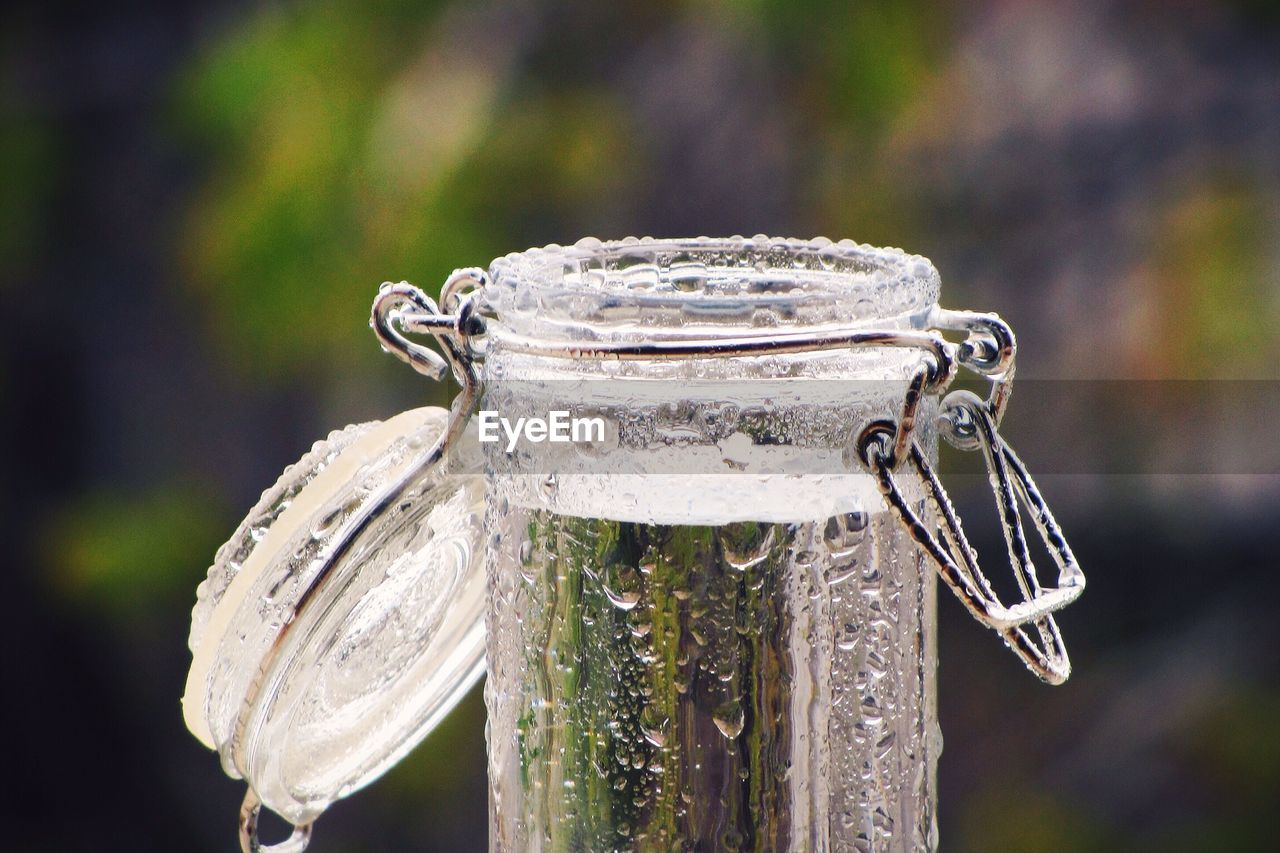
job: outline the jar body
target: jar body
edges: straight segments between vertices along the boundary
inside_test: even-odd
[[[851,850],[928,849],[935,846],[935,766],[941,743],[935,718],[934,577],[846,449],[850,433],[900,407],[912,356],[881,352],[661,364],[582,364],[507,353],[498,337],[486,357],[486,392],[479,407],[511,418],[561,409],[606,420],[608,437],[590,447],[487,445],[488,709],[491,845],[494,850]],[[923,425],[925,447],[935,444]]]
[[[854,547],[833,548],[824,531],[839,519],[793,524],[738,522],[720,526],[651,525],[559,515],[539,509],[513,507],[490,523],[511,547],[494,560],[491,582],[499,608],[489,612],[491,847],[498,850],[629,849],[857,850],[926,849],[933,846],[935,743],[933,617],[934,585],[886,512],[869,516]]]

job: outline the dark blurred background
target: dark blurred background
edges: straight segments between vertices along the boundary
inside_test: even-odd
[[[1275,458],[1280,338],[1280,9],[1272,2],[795,2],[791,0],[639,0],[621,3],[175,0],[164,3],[9,3],[0,15],[0,520],[5,580],[0,848],[13,851],[232,850],[240,789],[183,728],[178,703],[189,658],[185,642],[194,589],[218,545],[278,471],[334,426],[388,415],[440,393],[379,351],[365,321],[378,282],[405,278],[434,289],[450,269],[530,246],[594,236],[768,233],[901,245],[932,258],[943,273],[946,306],[1000,311],[1021,335],[1020,379],[1005,435],[1027,455],[1090,577],[1087,595],[1061,617],[1077,672],[1064,688],[1042,687],[944,592],[940,597],[941,831],[946,850],[1273,850],[1280,793],[1280,467]],[[330,810],[314,845],[320,851],[484,850],[487,825],[482,703],[477,690],[434,736],[379,784]],[[978,476],[954,476],[970,532],[991,559],[1004,553]]]

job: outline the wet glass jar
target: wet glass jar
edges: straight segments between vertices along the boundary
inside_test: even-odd
[[[462,388],[449,411],[427,407],[332,433],[278,478],[219,552],[197,594],[189,643],[193,656],[182,707],[189,727],[248,788],[239,826],[243,850],[297,853],[309,843],[312,822],[334,801],[373,781],[423,738],[486,670],[492,849],[928,850],[937,847],[935,772],[942,741],[936,724],[935,575],[1043,681],[1062,684],[1071,668],[1053,613],[1079,596],[1085,579],[1027,469],[997,432],[1014,380],[1015,336],[999,316],[938,308],[939,274],[922,257],[853,243],[738,237],[725,239],[585,241],[506,255],[486,269],[455,270],[436,301],[408,283],[382,285],[370,321],[382,347],[433,379],[452,373]],[[1021,601],[1002,602],[981,568],[933,466],[939,438],[984,457]],[[1057,586],[1044,586],[1029,555],[1025,511],[1058,568]],[[295,824],[287,841],[266,849],[256,835],[262,805]],[[988,380],[988,396],[948,388],[960,367]]]
[[[491,310],[480,408],[514,421],[560,411],[605,423],[598,442],[486,444],[489,757],[492,849],[921,849],[935,844],[935,767],[941,743],[935,713],[935,581],[850,449],[867,422],[896,415],[921,354],[907,349],[850,349],[727,358],[689,356],[667,360],[566,359],[535,354],[507,342],[715,341],[754,332],[813,334],[827,328],[924,329],[940,292],[938,274],[926,260],[895,251],[821,241],[645,241],[535,249],[495,261],[484,295]],[[922,411],[919,442],[933,448],[934,399]]]

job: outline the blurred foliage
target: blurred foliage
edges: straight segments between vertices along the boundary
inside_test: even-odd
[[[1280,691],[1276,687],[1241,684],[1222,696],[1210,712],[1195,720],[1185,735],[1185,756],[1195,769],[1196,776],[1202,781],[1203,806],[1207,812],[1221,816],[1224,823],[1238,822],[1248,824],[1250,815],[1259,814],[1280,802],[1280,718]],[[1263,842],[1264,836],[1260,832],[1256,839]]]
[[[122,627],[136,621],[138,615],[159,606],[171,607],[176,602],[194,601],[191,580],[196,566],[207,567],[226,532],[220,526],[225,517],[206,490],[189,485],[161,486],[141,495],[126,495],[114,490],[99,490],[65,504],[49,521],[40,538],[47,550],[46,559],[53,572],[50,583],[64,599],[85,608],[105,611]]]
[[[365,313],[374,282],[366,281],[370,270],[400,267],[391,257],[372,265],[364,255],[381,230],[368,231],[368,219],[376,219],[376,198],[371,201],[363,158],[384,81],[397,70],[433,10],[430,5],[343,2],[266,7],[213,44],[180,86],[179,119],[192,137],[216,153],[211,177],[193,209],[187,252],[189,279],[202,289],[212,309],[211,328],[225,336],[244,367],[272,370],[315,357],[342,355],[341,346],[352,342],[348,327],[324,319]]]
[[[1276,277],[1269,272],[1269,255],[1274,234],[1269,232],[1268,206],[1275,202],[1239,180],[1216,182],[1182,199],[1168,211],[1150,259],[1160,281],[1154,291],[1162,303],[1155,312],[1161,319],[1160,339],[1168,343],[1171,362],[1163,367],[1168,374],[1197,378],[1275,377],[1280,340],[1275,333],[1280,306]]]
[[[562,239],[600,227],[592,210],[637,193],[651,164],[638,144],[642,129],[617,93],[593,77],[590,58],[566,49],[557,67],[518,76],[511,64],[466,42],[469,31],[457,6],[441,16],[436,5],[347,2],[267,7],[210,45],[178,87],[177,121],[189,138],[212,153],[211,176],[194,204],[186,238],[186,275],[211,307],[210,324],[244,368],[285,372],[312,358],[370,359],[365,332],[354,323],[294,321],[294,317],[345,318],[362,316],[379,272],[433,288],[454,266],[480,262],[550,233],[537,222],[560,222],[567,229]],[[746,2],[750,24],[791,77],[789,87],[813,129],[819,161],[801,192],[819,201],[810,217],[839,232],[897,244],[909,232],[898,177],[874,156],[900,113],[915,101],[939,61],[943,19],[923,3],[815,3],[801,15],[789,2]]]
[[[25,103],[13,79],[0,75],[0,185],[4,186],[0,194],[0,289],[16,284],[23,269],[34,261],[40,248],[49,208],[59,173],[56,152],[57,137],[33,104]],[[0,42],[14,38],[11,34],[0,34]]]
[[[265,9],[211,45],[180,87],[178,120],[190,136],[216,152],[209,180],[193,206],[185,252],[188,275],[212,309],[209,323],[243,367],[266,372],[292,370],[311,358],[348,363],[376,355],[364,326],[334,319],[366,316],[379,274],[409,278],[431,291],[455,265],[479,264],[511,247],[505,236],[522,231],[521,222],[579,209],[590,200],[625,190],[626,176],[636,174],[624,124],[604,93],[591,87],[544,90],[526,81],[518,92],[506,71],[475,44],[464,43],[432,4],[340,2]]]
[[[8,115],[0,129],[0,180],[6,184],[6,191],[0,194],[0,287],[18,280],[16,272],[32,260],[48,204],[48,197],[53,188],[53,178],[57,173],[54,167],[53,136],[37,122],[14,119]]]
[[[757,30],[764,35],[771,57],[784,78],[798,118],[812,135],[805,158],[813,167],[798,173],[797,196],[812,200],[811,219],[833,238],[854,233],[859,240],[881,245],[902,245],[921,230],[910,200],[913,188],[887,150],[900,147],[914,120],[910,114],[936,82],[946,58],[950,9],[918,0],[851,3],[840,0],[815,0],[799,4],[785,0],[737,0],[742,7],[751,10]]]
[[[813,0],[799,3],[788,0],[738,0],[738,5],[751,10],[768,39],[777,63],[797,77],[797,96],[806,100],[806,115],[844,125],[874,137],[890,131],[901,113],[916,102],[945,58],[946,36],[950,10],[944,5],[917,0],[875,0],[850,4],[844,0]]]
[[[1112,832],[1102,826],[1084,809],[1064,801],[1061,796],[1024,782],[1020,785],[996,788],[978,786],[966,803],[966,809],[959,819],[955,839],[948,839],[947,846],[954,844],[957,850],[984,853],[988,851],[1059,851],[1063,853],[1088,853],[1095,851],[1127,849]]]
[[[1208,712],[1193,715],[1174,734],[1170,750],[1159,757],[1161,761],[1172,760],[1180,766],[1179,783],[1157,792],[1167,803],[1152,814],[1126,814],[1124,805],[1113,811],[1089,802],[1072,802],[1067,796],[1024,774],[1042,772],[1031,766],[1003,782],[990,778],[976,780],[950,842],[959,850],[1148,851],[1234,851],[1269,849],[1273,842],[1270,824],[1256,819],[1280,802],[1280,733],[1275,724],[1280,718],[1280,694],[1273,688],[1239,683],[1221,694]]]

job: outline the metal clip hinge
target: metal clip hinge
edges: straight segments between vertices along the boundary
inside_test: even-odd
[[[962,422],[964,438],[972,438],[983,450],[1011,561],[1024,601],[1011,606],[1000,601],[980,567],[949,498],[918,444],[912,444],[907,458],[918,473],[937,514],[937,532],[931,530],[905,496],[895,477],[889,443],[895,427],[889,422],[874,422],[859,437],[859,455],[876,479],[877,486],[914,541],[927,553],[942,578],[976,619],[996,631],[1034,673],[1049,684],[1062,684],[1070,674],[1069,658],[1052,614],[1076,599],[1084,589],[1085,578],[1044,499],[1020,459],[998,434],[990,407],[970,392],[956,391],[944,401],[943,423]],[[1058,568],[1057,587],[1041,588],[1027,545],[1019,499],[1032,514],[1035,525]],[[1027,629],[1034,626],[1035,638]]]

